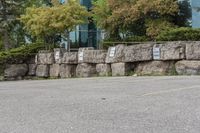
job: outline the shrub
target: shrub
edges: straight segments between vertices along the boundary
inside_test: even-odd
[[[111,38],[104,40],[103,45],[103,49],[107,49],[112,46],[118,45],[119,44],[132,45],[139,42],[143,42],[150,41],[150,40],[151,39],[146,36],[131,36],[124,38],[124,40],[123,41],[118,39],[116,39],[116,40]]]
[[[127,37],[125,40],[125,41],[130,42],[143,42],[151,40],[146,36],[129,36],[131,37]]]
[[[163,32],[159,35],[156,38],[157,41],[200,41],[200,29],[184,28],[174,28],[176,29],[171,29]]]
[[[0,64],[11,63],[16,63],[16,62],[28,60],[30,57],[35,56],[38,51],[45,48],[44,44],[40,43],[36,43],[34,44],[24,45],[20,47],[16,48],[6,51],[4,51],[0,52]]]

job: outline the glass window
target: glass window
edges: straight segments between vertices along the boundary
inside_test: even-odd
[[[200,28],[200,0],[192,0],[192,27],[196,28]]]

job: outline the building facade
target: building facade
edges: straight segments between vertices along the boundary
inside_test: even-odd
[[[192,12],[192,27],[195,28],[200,28],[200,0],[191,0]]]
[[[88,24],[85,24],[77,26],[75,30],[72,32],[70,34],[71,48],[87,47],[91,47],[98,48],[98,46],[100,39],[100,30],[97,29],[92,19],[90,18],[88,18]],[[80,4],[86,7],[88,11],[90,11],[92,6],[92,0],[80,0]],[[64,2],[68,0],[60,0],[60,2]],[[66,41],[65,43],[67,43]]]

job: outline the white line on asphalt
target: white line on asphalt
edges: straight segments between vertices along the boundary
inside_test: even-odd
[[[156,95],[168,93],[176,92],[184,90],[195,89],[196,88],[200,88],[200,86],[198,85],[194,86],[188,87],[173,89],[164,91],[161,91],[149,93],[142,95],[143,96],[147,96]]]

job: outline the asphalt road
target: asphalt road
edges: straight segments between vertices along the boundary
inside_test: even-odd
[[[56,80],[30,81],[0,82],[0,133],[200,133],[200,77],[125,77],[123,78],[99,78],[77,79]]]

